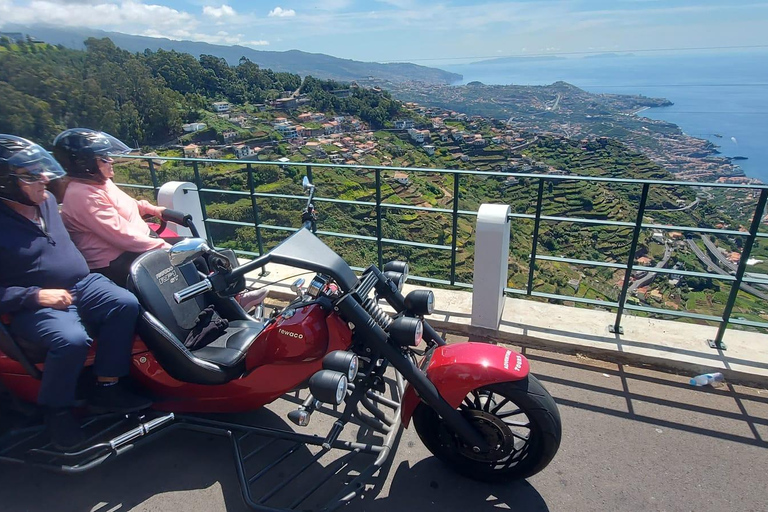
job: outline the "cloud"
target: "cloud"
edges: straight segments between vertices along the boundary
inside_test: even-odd
[[[44,19],[47,24],[71,27],[81,26],[109,30],[119,30],[134,33],[150,29],[169,29],[181,26],[190,27],[197,25],[197,20],[191,14],[164,6],[130,1],[117,4],[107,3],[96,4],[87,2],[69,3],[66,8],[62,8],[61,3],[49,0],[34,0],[25,5],[20,2],[0,1],[0,11],[4,22],[23,24],[33,24],[41,22],[41,13],[45,13]]]
[[[210,6],[205,6],[203,9],[203,13],[208,16],[217,19],[228,17],[233,17],[237,14],[233,8],[228,5],[224,4],[218,8]]]
[[[292,17],[296,15],[295,10],[291,9],[283,9],[278,6],[271,10],[268,15],[270,17]]]

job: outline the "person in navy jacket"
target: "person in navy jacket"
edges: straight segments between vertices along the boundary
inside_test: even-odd
[[[45,188],[50,181],[66,174],[54,158],[40,146],[16,136],[0,134],[0,287],[0,314],[11,315],[11,333],[31,343],[43,345],[47,351],[38,401],[45,409],[46,426],[55,445],[61,449],[70,449],[84,442],[84,436],[73,413],[78,379],[93,341],[86,328],[99,340],[93,369],[97,385],[87,398],[93,410],[129,412],[147,408],[151,402],[127,390],[120,379],[128,374],[135,327],[140,305],[134,296],[102,275],[90,273],[87,263],[72,241],[62,222],[55,199]]]

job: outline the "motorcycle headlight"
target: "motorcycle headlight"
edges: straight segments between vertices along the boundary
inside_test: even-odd
[[[409,266],[407,262],[395,260],[397,261],[393,261],[387,262],[384,266],[382,270],[384,272],[390,271],[402,273],[407,278],[409,274]]]
[[[394,342],[402,346],[418,346],[422,340],[423,334],[423,324],[421,320],[417,318],[401,316],[394,320],[389,329],[389,334]]]
[[[354,381],[357,375],[359,367],[359,361],[357,355],[351,352],[339,350],[328,353],[323,359],[323,369],[331,370],[345,374],[350,382]]]
[[[347,390],[348,386],[348,382],[347,379],[341,379],[338,383],[336,391],[335,400],[336,405],[340,405],[343,401],[346,395]]]
[[[410,313],[421,316],[425,315],[429,315],[433,313],[435,304],[434,293],[430,290],[413,290],[405,298],[404,303],[406,308]]]
[[[391,271],[387,271],[382,274],[396,284],[398,291],[401,291],[406,279],[405,274],[399,272]]]

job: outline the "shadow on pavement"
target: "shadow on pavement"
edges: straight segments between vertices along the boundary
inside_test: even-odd
[[[554,357],[543,352],[524,348],[521,352],[536,365],[535,374],[544,383],[558,404],[635,421],[755,446],[768,447],[768,440],[762,437],[758,427],[768,425],[768,418],[747,411],[758,409],[754,406],[768,406],[768,397],[738,391],[741,387],[728,384],[720,388],[689,386],[687,378],[668,373],[606,362],[595,365],[593,360],[579,362],[577,358]],[[614,398],[624,402],[624,406],[619,409],[603,405]],[[562,371],[565,366],[577,371],[567,373]],[[576,379],[573,375],[580,375],[583,379]],[[743,435],[746,430],[751,435]]]
[[[433,456],[417,462],[413,467],[409,461],[401,461],[391,476],[391,483],[385,495],[373,496],[370,492],[351,504],[347,509],[364,512],[414,511],[424,512],[429,511],[463,510],[477,512],[505,510],[535,512],[545,512],[549,510],[544,500],[537,490],[526,481],[501,484],[487,484],[466,479],[452,472]]]

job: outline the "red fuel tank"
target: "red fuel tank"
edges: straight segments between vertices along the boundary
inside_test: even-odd
[[[287,308],[281,315],[261,333],[249,350],[246,359],[246,367],[249,371],[254,368],[267,364],[290,364],[313,361],[321,358],[327,353],[329,341],[329,334],[326,319],[330,312],[325,310],[316,303],[311,305],[294,309]]]

